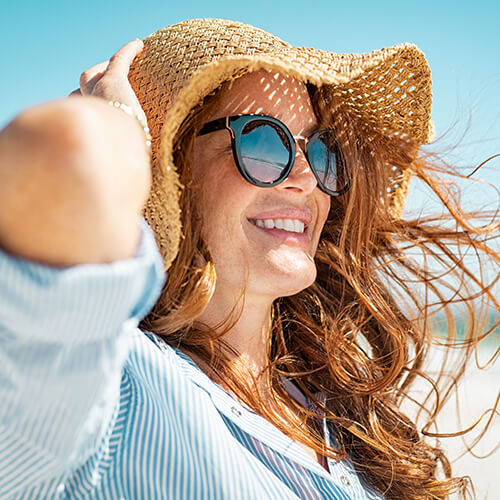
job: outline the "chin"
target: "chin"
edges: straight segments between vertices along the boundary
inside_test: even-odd
[[[297,261],[294,266],[276,266],[261,275],[261,288],[265,288],[269,290],[269,294],[277,298],[280,297],[290,296],[298,293],[312,285],[316,279],[317,274],[317,270],[314,262],[309,261],[303,265],[298,265]]]

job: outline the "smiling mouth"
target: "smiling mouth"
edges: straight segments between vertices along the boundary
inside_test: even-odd
[[[303,234],[306,232],[307,226],[305,223],[297,219],[287,218],[277,218],[275,219],[248,219],[250,223],[260,228],[265,229],[271,230],[275,229],[291,233],[299,234]]]
[[[287,245],[301,247],[308,247],[310,243],[310,235],[309,226],[297,219],[248,219],[249,223],[255,227],[260,232],[276,241]]]

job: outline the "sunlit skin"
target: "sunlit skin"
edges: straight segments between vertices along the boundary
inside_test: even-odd
[[[327,217],[331,198],[320,190],[302,150],[298,146],[292,171],[286,180],[275,187],[262,188],[251,185],[239,174],[233,158],[229,131],[221,130],[196,138],[192,157],[193,175],[196,183],[203,186],[200,207],[203,219],[203,236],[215,266],[217,277],[215,293],[199,321],[210,326],[215,326],[226,318],[241,294],[245,283],[244,304],[240,319],[225,339],[241,353],[241,361],[256,374],[265,366],[271,305],[276,298],[294,294],[311,285],[317,276],[314,258],[321,232]],[[266,71],[258,71],[239,78],[222,98],[218,108],[209,120],[236,114],[263,114],[277,118],[287,125],[294,136],[308,136],[319,127],[305,85],[295,79]],[[297,211],[288,213],[311,219],[303,236],[282,231],[261,229],[251,222],[256,218],[279,217],[291,210]]]

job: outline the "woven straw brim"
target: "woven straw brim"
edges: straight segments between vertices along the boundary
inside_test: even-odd
[[[266,32],[244,24],[225,20],[202,19],[186,21],[160,30],[145,39],[145,48],[131,68],[129,79],[145,111],[153,139],[153,182],[151,194],[145,209],[145,216],[154,232],[167,268],[177,254],[181,231],[178,201],[180,186],[172,156],[173,142],[180,125],[189,113],[204,97],[223,83],[249,72],[261,69],[276,71],[326,89],[327,101],[341,103],[343,112],[364,124],[376,133],[412,144],[416,152],[423,143],[432,141],[433,129],[430,117],[432,96],[430,69],[422,52],[412,44],[403,44],[363,54],[338,54],[310,48],[294,47]],[[391,210],[396,217],[401,215],[409,183],[409,174],[388,166],[390,188]]]

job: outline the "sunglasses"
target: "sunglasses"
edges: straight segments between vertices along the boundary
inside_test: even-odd
[[[232,149],[235,162],[240,173],[249,183],[261,187],[273,187],[284,181],[292,169],[296,152],[296,140],[303,142],[302,148],[320,189],[331,196],[340,196],[349,189],[349,180],[336,139],[334,131],[330,129],[320,129],[307,138],[300,136],[293,136],[285,124],[274,118],[263,115],[235,115],[222,118],[206,123],[197,135],[201,136],[216,131],[226,129],[230,131]]]

